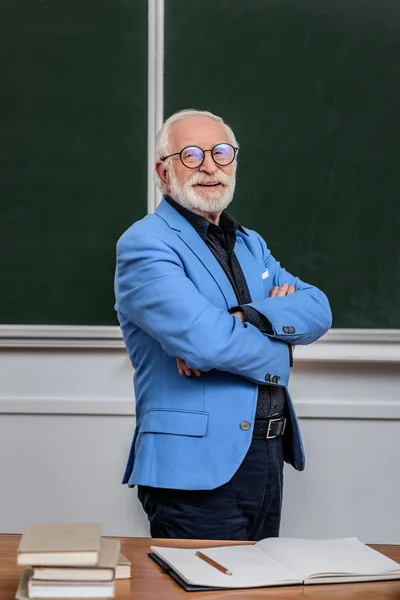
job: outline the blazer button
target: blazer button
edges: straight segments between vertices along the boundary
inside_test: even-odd
[[[296,333],[296,331],[295,327],[291,327],[291,333]]]
[[[280,376],[276,376],[275,379],[276,379],[276,383],[279,384],[281,380],[281,377]]]
[[[284,326],[282,329],[284,333],[289,333],[288,328],[289,327]]]
[[[265,377],[265,381],[267,382],[271,382],[271,375],[269,374],[268,373]]]
[[[273,383],[277,383],[277,378],[278,377],[274,376],[271,378],[271,382]]]
[[[240,426],[241,430],[246,431],[248,431],[249,430],[251,426],[250,422],[243,420],[240,424]]]

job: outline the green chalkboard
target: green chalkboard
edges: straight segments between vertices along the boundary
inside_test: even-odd
[[[2,0],[0,7],[0,121],[0,322],[10,324],[115,324],[113,285],[116,240],[129,225],[147,213],[146,179],[147,149],[147,2],[143,0]]]
[[[273,253],[287,269],[322,288],[331,300],[335,328],[400,328],[400,2],[393,0],[209,0],[183,3],[179,0],[168,0],[166,4],[165,53],[165,115],[187,107],[210,110],[222,116],[234,129],[240,144],[237,191],[230,210],[244,225],[257,230],[264,236]]]

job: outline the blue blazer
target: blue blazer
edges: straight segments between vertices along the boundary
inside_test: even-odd
[[[115,283],[116,307],[124,339],[134,370],[134,384],[136,403],[136,425],[123,483],[182,489],[211,489],[228,482],[240,465],[251,442],[259,384],[273,375],[286,392],[289,414],[289,422],[284,437],[285,460],[299,470],[304,468],[304,453],[297,419],[287,388],[289,380],[289,344],[309,344],[324,334],[331,327],[331,312],[327,298],[319,289],[303,282],[283,269],[271,254],[262,238],[255,231],[237,232],[235,251],[244,273],[252,299],[251,306],[268,318],[274,329],[273,335],[264,335],[254,326],[230,315],[228,310],[237,305],[237,299],[228,278],[209,248],[185,218],[163,199],[155,213],[137,222],[124,233],[117,244],[117,265]],[[184,359],[189,366],[203,371],[201,378],[178,376],[176,357]],[[288,297],[269,298],[271,287],[287,283],[296,285],[296,292]],[[247,431],[239,426],[246,420],[252,425]]]

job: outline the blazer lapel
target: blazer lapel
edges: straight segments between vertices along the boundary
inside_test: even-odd
[[[247,246],[243,238],[239,232],[235,246],[234,251],[242,268],[249,290],[252,300],[255,301],[264,298],[264,287],[261,270],[258,266],[256,261]]]
[[[213,254],[198,234],[185,218],[181,215],[170,205],[163,199],[156,211],[159,216],[164,219],[171,228],[176,230],[177,234],[188,247],[196,256],[213,277],[225,299],[227,308],[230,308],[237,305],[237,301],[236,296],[227,276]]]

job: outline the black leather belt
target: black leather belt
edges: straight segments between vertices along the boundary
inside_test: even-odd
[[[272,439],[276,438],[280,436],[284,433],[286,422],[286,418],[283,417],[273,418],[262,420],[257,418],[254,425],[253,436],[262,437],[268,439]]]

